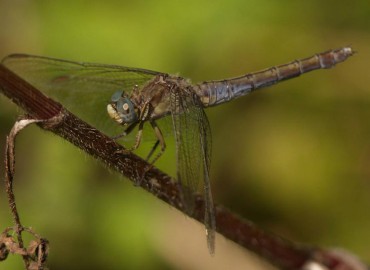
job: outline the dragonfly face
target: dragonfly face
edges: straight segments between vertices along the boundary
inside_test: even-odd
[[[111,102],[107,105],[107,111],[109,116],[114,120],[120,124],[124,125],[128,125],[133,123],[137,121],[138,119],[134,104],[133,103],[129,98],[125,96],[123,91],[118,91],[113,94],[111,98]]]

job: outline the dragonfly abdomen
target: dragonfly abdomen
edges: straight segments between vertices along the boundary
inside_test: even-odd
[[[241,96],[258,89],[272,85],[281,81],[296,77],[304,73],[319,69],[327,69],[332,67],[341,62],[345,61],[349,56],[353,55],[353,50],[349,47],[344,47],[342,48],[321,53],[320,53],[310,57],[298,60],[295,60],[289,63],[273,67],[257,72],[247,74],[243,76],[227,80],[206,82],[197,85],[195,88],[204,106],[212,106],[220,104]]]

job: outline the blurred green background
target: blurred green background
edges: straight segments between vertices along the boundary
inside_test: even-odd
[[[269,1],[265,0],[175,1],[86,1],[76,0],[54,1],[0,0],[0,57],[17,52],[49,56],[64,59],[139,67],[180,75],[198,81],[233,77],[314,54],[331,48],[352,45],[358,54],[332,70],[314,72],[207,111],[213,131],[213,145],[211,178],[215,201],[231,209],[262,227],[296,241],[326,247],[341,247],[352,251],[366,261],[370,262],[370,195],[370,90],[369,64],[370,60],[370,1]],[[168,206],[103,166],[65,141],[36,127],[29,127],[17,139],[15,193],[23,224],[32,227],[51,242],[50,269],[247,269],[270,269],[269,265],[221,237],[217,237],[216,255],[212,258],[207,251],[203,226]],[[0,149],[3,156],[5,137],[21,111],[5,97],[0,96]],[[3,185],[0,185],[0,230],[12,224]],[[20,257],[12,256],[0,264],[0,269],[23,269]],[[173,172],[175,164],[169,157],[158,164],[163,171]],[[105,113],[105,109],[96,108],[96,113]]]

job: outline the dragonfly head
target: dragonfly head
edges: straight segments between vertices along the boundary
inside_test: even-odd
[[[110,103],[107,106],[107,111],[109,116],[114,120],[120,124],[127,125],[136,122],[138,118],[135,109],[134,105],[132,102],[129,98],[125,96],[123,91],[117,91],[112,95]]]

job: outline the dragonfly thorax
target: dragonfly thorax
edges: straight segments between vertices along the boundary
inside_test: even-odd
[[[136,113],[134,104],[133,103],[129,98],[125,96],[123,91],[118,91],[113,94],[111,98],[111,102],[107,105],[107,111],[109,116],[118,123],[120,124],[127,125],[136,122],[138,118]]]

